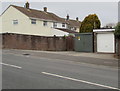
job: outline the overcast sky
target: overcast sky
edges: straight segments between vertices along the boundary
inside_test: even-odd
[[[82,21],[86,16],[90,14],[94,14],[94,13],[98,15],[99,19],[101,20],[102,26],[106,25],[108,23],[117,23],[118,21],[118,3],[116,2],[30,2],[30,8],[38,9],[39,10],[43,10],[43,7],[47,7],[48,8],[48,12],[52,12],[61,17],[65,18],[68,13],[71,19],[76,19],[74,18],[79,17],[79,20]],[[12,4],[16,5],[21,6],[23,7],[25,2],[5,2],[3,3],[2,4],[2,11],[0,13],[1,13],[11,4]]]

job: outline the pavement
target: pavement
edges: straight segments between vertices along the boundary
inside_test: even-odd
[[[109,54],[105,53],[88,53],[86,52],[87,53],[83,52],[67,51],[46,51],[32,50],[22,50],[18,51],[20,50],[17,51],[17,49],[11,49],[9,50],[13,50],[14,53],[17,53],[15,52],[20,53],[20,51],[30,53],[28,52],[32,53],[30,52],[39,53],[50,53],[64,55],[71,56],[75,56],[88,57],[94,58],[105,59],[112,59],[116,60],[118,59],[114,57],[115,54],[110,53],[112,54],[108,53]]]
[[[111,67],[118,68],[120,67],[119,64],[119,60],[115,58],[114,59],[114,54],[106,54],[90,53],[75,52],[71,51],[56,51],[58,52],[54,51],[44,51],[28,50],[20,50],[13,49],[9,50],[4,50],[4,52],[8,53],[8,52],[12,54],[12,53],[18,55],[23,55],[37,57],[45,57],[51,59],[57,59],[69,61],[74,62],[86,63],[100,66],[103,65],[101,66],[106,66]]]

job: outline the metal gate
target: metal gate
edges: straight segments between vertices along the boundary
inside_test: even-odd
[[[80,52],[93,52],[94,51],[93,48],[94,50],[93,45],[93,33],[78,33],[80,34],[75,34],[74,45],[74,50]]]

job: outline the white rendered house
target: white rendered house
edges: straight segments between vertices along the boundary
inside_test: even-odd
[[[31,35],[48,36],[55,36],[53,35],[60,36],[69,35],[71,33],[75,33],[79,32],[80,21],[79,21],[77,17],[77,20],[73,20],[69,19],[69,16],[67,16],[67,19],[62,18],[54,14],[47,11],[47,7],[44,7],[44,11],[42,11],[31,9],[29,7],[29,3],[27,2],[25,6],[26,7],[21,7],[13,5],[10,5],[3,13],[0,17],[2,20],[2,28],[1,33],[13,33],[22,34]]]

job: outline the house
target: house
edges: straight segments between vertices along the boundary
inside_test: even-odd
[[[45,6],[43,11],[32,9],[29,7],[31,5],[27,2],[24,7],[14,6],[16,5],[11,5],[5,10],[1,16],[2,20],[2,33],[13,33],[22,34],[31,35],[48,36],[52,36],[56,35],[57,36],[61,36],[77,33],[79,32],[79,27],[81,22],[80,22],[77,17],[76,19],[78,20],[73,20],[69,19],[69,15],[68,14],[66,19],[65,19],[58,16],[53,13],[47,11],[47,6],[46,8]]]
[[[115,37],[114,33],[115,29],[95,29],[93,30],[94,34],[94,46],[95,50],[94,48],[95,52],[102,53],[115,53],[116,52],[116,48],[115,44],[116,46],[115,41]]]

